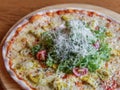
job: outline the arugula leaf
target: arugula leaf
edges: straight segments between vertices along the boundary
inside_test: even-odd
[[[41,49],[41,47],[38,43],[38,45],[36,45],[33,47],[32,47],[31,51],[34,56],[36,56],[37,52]]]
[[[106,33],[106,28],[102,27],[101,26],[99,30],[94,30],[95,35],[98,39],[103,40],[104,40],[104,39],[106,36],[105,31]]]
[[[46,63],[49,67],[52,67],[54,63],[52,58],[48,53],[48,57]]]
[[[85,23],[80,22],[82,21],[76,21],[78,22],[77,24],[74,20],[73,22],[75,23],[66,22],[66,30],[67,30],[66,32],[64,28],[63,30],[58,30],[45,32],[41,34],[40,39],[41,43],[35,46],[31,49],[33,55],[35,56],[39,50],[41,50],[43,47],[46,51],[47,49],[47,57],[46,62],[45,62],[47,66],[51,67],[55,64],[57,64],[58,65],[57,70],[62,71],[66,73],[71,73],[73,68],[76,67],[84,68],[84,67],[89,69],[89,71],[93,72],[101,67],[101,64],[106,61],[109,60],[111,49],[105,40],[106,34],[105,35],[106,29],[107,28],[101,27],[100,26],[99,30],[93,30],[93,31],[88,27],[90,26],[85,26]],[[100,48],[97,49],[92,45],[98,40],[100,44]],[[81,32],[78,31],[81,30]],[[86,52],[85,54],[83,53]],[[79,26],[76,26],[77,25]]]
[[[109,60],[111,54],[110,51],[111,53],[111,48],[109,48],[108,44],[104,42],[103,43],[102,41],[101,46],[99,50],[99,52],[101,59],[105,60],[105,61]]]
[[[65,60],[61,62],[58,67],[58,70],[62,71],[66,73],[71,73],[72,69],[73,69],[73,65],[70,63],[73,63],[69,60]]]
[[[41,37],[41,42],[43,46],[44,47],[48,49],[52,47],[53,43],[53,36],[51,32],[44,32],[44,34],[43,32],[41,36],[40,39]]]

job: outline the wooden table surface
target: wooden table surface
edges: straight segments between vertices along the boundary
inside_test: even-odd
[[[0,0],[0,43],[1,41],[2,40],[4,36],[10,28],[13,25],[21,18],[29,13],[33,11],[41,8],[46,6],[58,4],[69,3],[84,3],[89,4],[96,5],[112,10],[118,13],[120,13],[120,0]],[[1,82],[0,89],[1,90],[3,90],[1,86],[2,86],[2,84]],[[13,82],[12,80],[11,83]],[[0,73],[2,73],[1,71]]]

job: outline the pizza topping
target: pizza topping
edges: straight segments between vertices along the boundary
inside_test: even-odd
[[[89,26],[90,26],[92,30],[99,30],[99,28],[98,24],[99,26],[98,21],[94,20],[90,22],[89,21]]]
[[[112,78],[116,83],[119,88],[120,86],[120,70],[118,68],[117,70],[114,74]]]
[[[27,78],[31,81],[36,84],[39,82],[39,77],[37,76],[28,75],[28,77]]]
[[[120,50],[116,49],[115,49],[113,50],[112,51],[112,55],[115,56],[120,56]]]
[[[108,22],[105,18],[96,14],[92,12],[87,13],[86,11],[82,10],[73,10],[68,10],[55,12],[51,12],[45,15],[39,15],[42,17],[31,21],[33,23],[28,23],[21,31],[18,36],[16,35],[15,39],[12,43],[8,50],[11,68],[15,71],[17,75],[27,82],[27,84],[36,89],[40,89],[47,90],[46,87],[47,87],[51,90],[55,89],[58,90],[110,90],[114,90],[118,87],[120,87],[120,82],[119,73],[115,74],[116,70],[119,66],[119,59],[120,53],[119,46],[119,42],[115,41],[119,39],[119,25],[111,22],[109,28]],[[112,34],[117,33],[116,36]],[[115,79],[110,80],[111,77]]]
[[[70,15],[63,15],[61,18],[66,21],[69,21],[73,19],[74,17],[73,16],[69,14]]]
[[[98,68],[97,73],[101,80],[102,78],[103,81],[108,80],[109,76],[109,74],[107,70],[103,69],[99,69]]]
[[[43,74],[35,75],[29,74],[27,77],[27,79],[31,81],[32,83],[37,84],[39,83],[39,80],[43,78]]]
[[[39,52],[41,48],[41,46],[40,45],[36,45],[32,47],[31,51],[34,56],[36,56],[37,52]]]
[[[114,80],[112,81],[104,82],[105,86],[104,87],[105,90],[115,90],[117,86],[116,82]]]
[[[98,41],[97,42],[93,44],[96,49],[98,50],[100,47],[100,45]]]
[[[89,75],[86,75],[82,77],[81,80],[86,83],[87,83],[93,87],[95,89],[97,87],[96,82],[96,80]]]
[[[26,68],[21,65],[21,64],[17,64],[15,67],[15,69],[16,69],[21,72],[22,71],[26,70],[24,69]]]
[[[79,82],[74,83],[79,87],[83,88],[82,87],[82,84],[83,83]],[[82,90],[81,88],[80,90]]]
[[[97,26],[96,25],[95,30],[99,30],[99,26]]]
[[[46,62],[47,66],[53,67],[56,63],[57,67],[57,70],[62,71],[68,73],[70,73],[74,67],[85,67],[89,69],[89,71],[93,71],[92,72],[101,67],[104,63],[104,61],[108,60],[110,55],[110,49],[107,43],[104,42],[105,34],[105,28],[102,28],[101,26],[100,30],[94,31],[92,31],[88,26],[87,28],[85,22],[83,22],[79,20],[69,20],[71,21],[66,21],[66,26],[59,28],[55,28],[55,30],[53,30],[45,32],[42,33],[40,39],[40,43],[32,48],[33,55],[37,53],[37,59],[45,60],[46,59]],[[45,55],[38,51],[42,49],[46,49],[47,55],[48,53],[47,58],[45,58]]]
[[[82,76],[88,73],[88,69],[86,68],[81,69],[77,68],[73,68],[73,73],[77,76]]]
[[[30,49],[26,48],[24,50],[23,48],[20,52],[20,54],[24,56],[28,56],[30,53],[31,52]]]
[[[42,50],[38,52],[36,56],[38,60],[43,60],[44,61],[46,57],[46,50]]]
[[[39,38],[42,32],[45,32],[41,29],[37,30],[30,30],[29,33],[38,38]]]
[[[106,34],[108,37],[112,37],[112,33],[109,31],[107,31]]]
[[[57,90],[61,90],[63,88],[67,88],[67,83],[66,83],[60,79],[57,79],[54,83],[54,88]]]

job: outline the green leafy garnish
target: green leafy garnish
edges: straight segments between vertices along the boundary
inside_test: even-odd
[[[106,34],[105,31],[106,33],[106,28],[102,27],[100,27],[99,30],[94,30],[95,36],[100,40],[104,40],[105,36],[106,38]]]
[[[31,50],[33,55],[35,56],[37,53],[41,48],[42,47],[38,44],[39,45],[35,45],[34,48],[33,46]]]
[[[52,67],[53,67],[54,64],[58,66],[57,69],[58,71],[62,71],[66,73],[71,73],[73,68],[77,67],[84,68],[88,68],[89,70],[89,71],[93,72],[101,67],[105,62],[109,60],[111,49],[108,44],[105,40],[106,36],[105,31],[106,33],[106,28],[102,27],[99,28],[99,30],[91,30],[87,24],[87,28],[86,25],[86,23],[79,20],[69,20],[71,21],[66,21],[66,28],[53,30],[42,33],[40,37],[40,44],[37,45],[32,48],[32,51],[33,55],[37,55],[36,54],[39,50],[44,49],[47,51],[47,57],[45,62],[47,66]],[[99,42],[97,48],[93,45],[97,42]]]

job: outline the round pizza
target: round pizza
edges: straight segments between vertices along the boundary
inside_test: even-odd
[[[6,68],[15,81],[22,86],[25,90],[117,90],[120,86],[120,24],[114,20],[94,11],[76,8],[70,8],[68,9],[56,9],[42,12],[41,11],[33,15],[26,19],[13,30],[8,36],[5,42],[3,49],[3,54]]]

